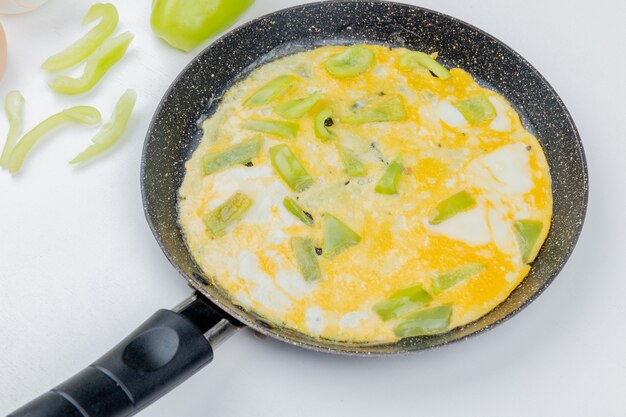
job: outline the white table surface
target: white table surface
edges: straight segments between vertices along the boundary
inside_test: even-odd
[[[302,350],[242,331],[217,350],[214,362],[140,414],[145,417],[198,416],[381,416],[581,416],[623,417],[626,413],[626,316],[624,260],[626,252],[626,166],[626,83],[623,75],[626,68],[626,3],[620,0],[508,0],[415,0],[408,1],[453,15],[488,31],[521,53],[550,81],[570,110],[583,138],[591,175],[590,205],[584,231],[571,259],[551,287],[522,313],[489,333],[455,345],[409,356],[373,359],[339,357]],[[9,40],[9,68],[0,84],[1,98],[11,89],[20,89],[26,98],[26,126],[30,127],[56,110],[76,104],[94,104],[108,118],[115,100],[128,86],[138,90],[138,105],[123,144],[112,155],[78,170],[66,162],[88,144],[96,129],[73,126],[64,129],[36,147],[17,177],[0,172],[0,414],[4,415],[78,371],[105,352],[158,308],[174,306],[191,293],[161,252],[144,219],[139,189],[139,166],[144,135],[155,107],[168,85],[193,56],[167,47],[153,36],[149,26],[149,0],[113,0],[121,15],[119,30],[132,30],[136,36],[128,54],[94,91],[78,98],[52,94],[40,65],[45,58],[82,34],[80,22],[91,1],[51,0],[38,11],[18,16],[0,16]],[[258,0],[239,23],[299,2],[295,0]],[[0,120],[0,136],[5,135],[6,123],[3,114]]]

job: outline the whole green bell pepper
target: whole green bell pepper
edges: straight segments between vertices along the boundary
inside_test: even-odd
[[[190,51],[202,42],[231,25],[245,10],[253,4],[255,0],[153,0],[151,19],[151,26],[156,35],[160,37],[172,46],[185,51]]]

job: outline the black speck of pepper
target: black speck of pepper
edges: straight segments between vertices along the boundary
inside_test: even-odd
[[[527,151],[531,151],[532,148],[531,145],[527,145],[526,148]]]
[[[330,127],[334,125],[334,122],[332,118],[330,117],[329,117],[324,120],[324,126],[326,127]]]
[[[380,93],[379,91],[379,96],[384,96],[385,94],[385,92],[381,91]]]
[[[439,143],[436,145],[440,148],[443,146],[441,145],[443,144]]]
[[[321,256],[323,253],[322,248],[317,247],[316,246],[315,251],[318,256]]]
[[[350,180],[346,180],[348,181],[344,182],[344,186],[345,184],[346,186],[350,184]]]
[[[312,215],[308,212],[303,210],[303,212],[307,218],[308,218],[312,221],[314,221],[314,219]]]
[[[255,165],[250,161],[244,164],[246,165],[244,166],[248,167],[252,167]]]

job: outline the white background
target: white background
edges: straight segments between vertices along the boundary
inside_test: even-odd
[[[493,34],[523,55],[551,82],[569,108],[584,140],[591,176],[590,203],[586,224],[575,253],[551,287],[520,315],[492,331],[459,344],[409,356],[372,359],[340,357],[306,351],[242,331],[217,350],[214,362],[140,415],[147,417],[198,416],[382,416],[581,416],[623,417],[626,413],[626,276],[624,272],[626,221],[626,127],[626,48],[626,3],[620,0],[506,0],[415,0],[411,2],[459,17]],[[0,84],[0,98],[12,89],[20,89],[26,98],[26,124],[28,128],[59,109],[78,104],[94,104],[108,119],[115,101],[128,86],[138,90],[138,107],[122,144],[110,155],[84,168],[71,168],[66,162],[86,146],[97,129],[75,126],[62,129],[36,147],[16,177],[0,172],[0,414],[4,415],[78,371],[105,352],[158,308],[174,306],[191,293],[161,252],[145,223],[140,197],[139,166],[144,136],[153,111],[169,84],[198,50],[187,54],[169,48],[154,38],[149,26],[150,0],[113,0],[121,15],[119,31],[130,30],[137,36],[127,55],[92,92],[76,98],[52,94],[47,77],[39,67],[43,60],[85,32],[79,24],[91,1],[51,0],[38,11],[18,16],[0,16],[9,40],[9,68]],[[293,0],[259,0],[238,23],[300,2]],[[3,115],[0,119],[0,137],[5,135],[7,126]]]

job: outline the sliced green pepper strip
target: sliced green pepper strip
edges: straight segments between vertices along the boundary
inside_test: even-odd
[[[99,131],[92,139],[93,144],[88,147],[69,162],[72,164],[83,162],[104,152],[116,143],[120,138],[125,130],[133,110],[136,100],[136,92],[130,88],[122,95],[116,104],[112,117]]]
[[[250,96],[244,103],[245,106],[259,106],[264,105],[272,101],[287,90],[297,79],[291,75],[283,75],[274,79],[263,86]]]
[[[105,41],[92,55],[87,58],[85,68],[83,74],[78,78],[74,78],[66,76],[61,76],[52,81],[51,87],[55,92],[63,94],[72,95],[84,93],[90,90],[99,82],[109,69],[119,61],[124,55],[134,37],[129,31]]]
[[[22,131],[23,117],[24,98],[19,91],[11,91],[6,95],[5,102],[5,109],[8,121],[10,126],[0,159],[0,167],[7,169],[9,162],[11,152]]]
[[[304,211],[297,202],[293,198],[289,197],[284,197],[283,204],[286,209],[297,218],[305,224],[311,226],[314,224],[314,220],[312,216],[309,212]]]
[[[294,191],[299,192],[303,191],[313,184],[313,179],[302,165],[289,147],[285,144],[281,144],[270,147],[270,158],[273,166],[281,177]]]
[[[455,269],[437,274],[433,279],[433,293],[437,294],[458,284],[480,273],[486,268],[485,265],[477,263],[470,263]]]
[[[361,237],[348,226],[333,215],[327,214],[324,217],[322,226],[323,234],[323,256],[330,258],[338,254],[348,248],[360,242]]]
[[[203,219],[208,230],[212,235],[214,237],[218,237],[224,234],[225,229],[235,222],[241,219],[253,202],[250,198],[241,192],[236,192],[223,203],[205,215]]]
[[[293,237],[290,241],[291,247],[296,259],[297,263],[305,281],[310,282],[319,280],[322,276],[322,272],[320,267],[313,240],[309,238],[297,237]]]
[[[202,158],[202,163],[204,175],[208,175],[234,165],[241,164],[245,164],[249,162],[259,154],[261,149],[263,140],[260,134],[255,136],[231,147],[221,152],[210,152]]]
[[[11,173],[17,172],[20,168],[26,156],[35,143],[45,134],[65,122],[73,121],[90,125],[95,125],[99,123],[101,119],[101,115],[96,108],[89,106],[78,106],[66,109],[46,119],[24,135],[11,152],[8,168]]]
[[[43,63],[42,68],[49,71],[57,71],[71,67],[83,61],[95,51],[114,31],[117,26],[119,20],[119,16],[117,10],[114,5],[98,3],[91,6],[84,18],[82,23],[85,25],[100,18],[100,22],[81,38],[62,51],[50,57]]]
[[[349,116],[346,120],[347,123],[356,124],[361,124],[375,122],[383,122],[400,121],[406,119],[406,113],[404,104],[399,97],[395,97],[373,108],[366,108],[353,115]]]
[[[476,124],[493,119],[498,115],[493,105],[483,93],[475,96],[458,102],[454,104],[455,108],[460,111],[464,118],[471,124]]]
[[[332,118],[333,113],[332,109],[327,108],[317,113],[314,119],[314,132],[317,137],[323,141],[327,141],[333,139],[334,135],[329,127],[333,126],[335,122]]]
[[[443,80],[448,80],[451,76],[450,72],[443,66],[436,61],[433,57],[423,52],[417,51],[413,51],[407,53],[400,58],[400,68],[413,68],[422,67],[427,69],[437,76],[439,78]]]
[[[299,119],[308,113],[320,100],[323,94],[320,90],[306,97],[299,99],[289,100],[276,106],[273,110],[280,116],[287,119]]]
[[[253,4],[255,0],[152,0],[151,27],[155,34],[174,47],[186,51],[190,51],[202,42],[230,26],[241,14]]]
[[[523,262],[528,264],[534,260],[534,249],[541,234],[543,228],[543,224],[541,221],[527,219],[514,222],[514,226]]]
[[[455,194],[439,203],[436,207],[430,214],[429,219],[430,224],[435,225],[439,224],[460,213],[471,209],[476,206],[476,202],[470,193],[465,190]]]
[[[427,304],[432,300],[432,296],[420,285],[417,285],[397,291],[388,298],[378,303],[373,306],[374,311],[380,316],[383,321],[387,321],[399,317]]]
[[[377,193],[390,195],[398,193],[398,185],[402,172],[404,168],[403,164],[400,158],[398,157],[391,162],[386,168],[382,176],[376,185],[375,190]]]
[[[279,136],[292,139],[296,137],[300,126],[296,123],[284,121],[272,120],[262,120],[254,119],[245,121],[242,127],[245,129]]]
[[[367,173],[367,168],[364,163],[360,160],[356,154],[350,150],[340,147],[339,150],[339,156],[344,166],[345,170],[348,175],[352,177],[356,177],[365,176]]]
[[[343,52],[333,56],[327,60],[324,64],[325,69],[333,76],[337,78],[348,78],[356,76],[367,71],[373,64],[375,59],[375,55],[369,48],[356,45],[348,48]]]
[[[443,305],[419,311],[409,316],[393,330],[395,335],[400,338],[429,335],[439,333],[447,329],[449,325],[452,312],[452,307],[448,305]]]

